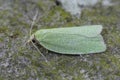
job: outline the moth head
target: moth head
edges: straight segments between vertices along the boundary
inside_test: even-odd
[[[28,43],[32,42],[30,41],[35,42],[35,35],[33,34],[27,42]]]
[[[38,40],[36,40],[34,33],[27,42],[28,43],[32,42],[33,43],[38,44],[39,43]]]

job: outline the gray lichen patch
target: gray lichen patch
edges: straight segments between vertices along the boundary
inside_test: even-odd
[[[111,6],[114,4],[110,2],[112,1],[110,0],[56,0],[57,2],[57,3],[61,4],[61,5],[63,8],[64,9],[72,15],[78,17],[79,18],[83,10],[83,9],[88,8],[92,8],[93,6],[101,4],[101,6],[108,7],[106,6]]]

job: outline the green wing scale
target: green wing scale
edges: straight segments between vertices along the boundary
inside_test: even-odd
[[[61,28],[45,29],[38,30],[38,31],[33,34],[35,37],[38,42],[39,40],[39,44],[46,48],[47,49],[58,53],[65,54],[80,54],[97,53],[102,52],[106,50],[106,46],[104,42],[103,38],[100,33],[101,33],[102,29],[102,26],[100,25],[93,25],[89,26],[85,26],[75,27]]]

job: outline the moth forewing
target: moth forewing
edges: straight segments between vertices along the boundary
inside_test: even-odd
[[[94,25],[90,26],[85,26],[77,27],[61,28],[46,29],[38,30],[38,31],[34,33],[35,37],[36,40],[40,42],[38,43],[47,49],[58,53],[67,54],[80,54],[93,53],[97,53],[102,52],[106,50],[106,46],[101,35],[100,34],[102,30],[102,26],[100,25]]]

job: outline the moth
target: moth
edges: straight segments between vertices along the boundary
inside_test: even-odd
[[[29,40],[29,41],[34,40],[36,41],[45,48],[49,50],[57,53],[66,54],[84,54],[97,53],[104,52],[106,49],[106,45],[101,34],[102,30],[102,25],[90,25],[88,26],[81,26],[71,27],[59,28],[45,29],[41,29],[32,34]]]

